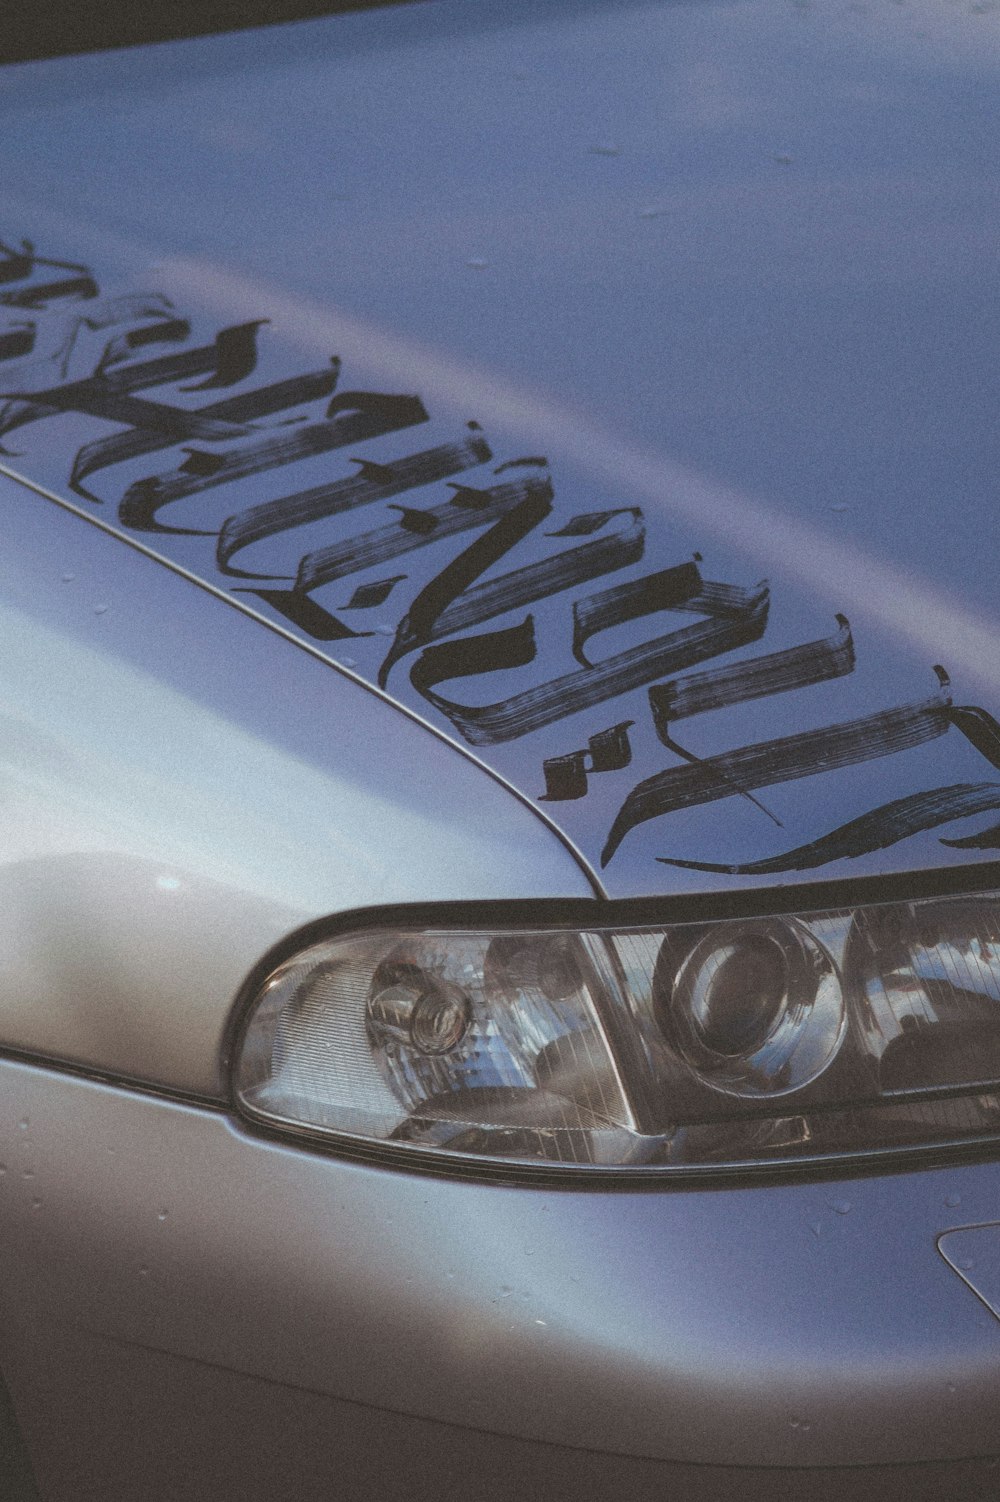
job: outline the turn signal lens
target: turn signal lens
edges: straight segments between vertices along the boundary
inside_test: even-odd
[[[989,895],[661,927],[360,930],[312,945],[272,971],[248,1008],[234,1062],[235,1096],[244,1114],[273,1126],[329,1139],[475,1161],[668,1171],[836,1157],[1000,1137],[1000,899]]]

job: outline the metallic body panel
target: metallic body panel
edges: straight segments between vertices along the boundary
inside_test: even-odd
[[[615,1192],[528,1187],[396,1172],[253,1136],[226,1115],[223,1043],[232,1000],[261,954],[304,922],[374,904],[728,892],[775,882],[926,872],[996,854],[1000,759],[996,525],[998,34],[990,7],[492,0],[430,2],[294,27],[4,70],[0,95],[0,524],[0,1049],[35,1059],[0,1058],[0,1364],[46,1500],[345,1496],[490,1502],[517,1494],[721,1498],[988,1495],[1000,1421],[1000,1327],[936,1250],[997,1215],[1000,1166],[982,1162],[863,1178]],[[468,629],[512,631],[517,653],[466,680],[433,675],[434,587],[459,613],[509,565],[502,551],[449,597],[440,580],[478,537],[477,505],[502,527],[515,483],[554,502],[510,547],[510,567],[532,569],[621,529],[617,566],[528,598]],[[311,519],[249,578],[227,571],[249,510],[345,481],[362,520]],[[714,656],[634,670],[664,611],[740,625]],[[404,399],[405,419],[327,447],[330,401],[356,391]],[[532,721],[460,715],[596,665],[606,679],[573,677]],[[900,802],[962,785],[976,788],[976,816],[908,825]],[[397,487],[399,464],[462,440],[477,461],[419,486]],[[191,368],[135,390],[128,379],[149,357],[181,353]],[[287,614],[306,555],[325,616]],[[203,1097],[201,1107],[97,1082],[87,1070]],[[78,290],[59,308],[40,258],[72,262]],[[650,814],[609,835],[639,784]],[[262,321],[217,353],[198,357],[228,327]],[[855,841],[825,857],[816,842],[847,825]],[[244,443],[255,462],[210,485]],[[729,753],[774,742],[762,768]],[[406,626],[415,652],[385,667]]]
[[[273,943],[305,922],[361,903],[590,894],[590,884],[573,858],[531,810],[425,728],[203,589],[10,481],[0,480],[0,520],[6,540],[0,564],[0,782],[4,808],[0,846],[0,1045],[209,1096],[225,1093],[220,1046],[234,997],[245,976]]]
[[[997,1204],[998,1168],[987,1163],[844,1182],[645,1192],[575,1192],[430,1179],[326,1158],[246,1136],[219,1115],[9,1062],[0,1065],[0,1211],[7,1269],[2,1292],[6,1374],[18,1412],[41,1453],[49,1366],[62,1345],[98,1340],[152,1351],[382,1410],[577,1449],[698,1464],[795,1467],[954,1460],[995,1452],[1000,1404],[998,1322],[961,1284],[936,1250],[937,1236],[958,1220],[983,1219]]]
[[[1000,1224],[994,1223],[986,1225],[962,1226],[947,1232],[939,1238],[938,1247],[942,1255],[959,1276],[995,1316],[1000,1320]]]
[[[82,301],[31,293],[58,273],[40,263],[10,291],[0,385],[6,469],[56,489],[225,590],[251,590],[255,605],[370,682],[375,680],[546,808],[619,896],[936,867],[997,849],[996,820],[929,793],[974,788],[981,803],[1000,799],[1000,728],[972,743],[947,704],[1000,712],[994,546],[996,354],[995,175],[999,73],[995,14],[926,5],[874,12],[750,0],[739,5],[434,3],[12,70],[0,114],[18,149],[6,163],[0,211],[12,272],[23,236],[94,284]],[[474,622],[463,678],[433,635],[448,610],[505,573],[563,560],[586,537],[598,546],[642,512],[644,554],[566,587],[518,584],[517,601]],[[487,535],[484,493],[551,484],[552,511],[457,582],[446,570]],[[253,361],[246,341],[208,377],[131,390],[128,375],[148,357],[188,352],[234,324],[259,324]],[[324,516],[229,552],[251,509],[346,483],[351,517]],[[465,436],[476,421],[493,457],[402,493],[394,465]],[[331,450],[332,358],[342,362],[335,400],[359,390],[406,406]],[[740,607],[682,608],[695,594],[637,596],[641,579],[697,564],[705,581],[745,593]],[[934,695],[939,662],[953,680],[918,733],[903,735],[882,718]],[[166,422],[165,436],[109,463],[107,444]],[[97,373],[126,384],[113,401],[65,394]],[[850,618],[853,656],[836,659],[837,614]],[[764,743],[761,767],[715,759]],[[287,405],[259,406],[260,388],[284,381]],[[23,401],[58,388],[56,417]],[[649,687],[685,714],[658,720]],[[710,639],[649,645],[707,624]],[[789,771],[788,746],[807,736],[805,763]],[[631,795],[662,775],[637,820]],[[777,655],[783,665],[756,682],[754,662]],[[692,796],[690,763],[710,763]],[[500,632],[487,667],[480,640]],[[121,343],[139,328],[152,345]],[[60,144],[71,136],[88,167]]]
[[[243,1502],[323,1502],[343,1496],[353,1502],[505,1502],[512,1498],[543,1497],[549,1502],[665,1502],[871,1502],[979,1502],[994,1495],[1000,1464],[996,1458],[855,1467],[735,1467],[691,1464],[569,1448],[392,1412],[290,1387],[43,1322],[37,1330],[30,1419],[45,1447],[43,1474],[47,1502],[107,1502],[108,1497],[142,1498],[149,1502],[214,1502],[231,1495]],[[44,1415],[56,1409],[61,1421],[56,1434]]]

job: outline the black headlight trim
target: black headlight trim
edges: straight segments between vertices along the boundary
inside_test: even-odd
[[[354,909],[309,923],[285,937],[255,965],[238,993],[225,1035],[223,1064],[230,1083],[230,1109],[242,1128],[250,1134],[391,1171],[418,1172],[504,1184],[569,1189],[675,1189],[808,1179],[826,1181],[889,1172],[916,1171],[955,1162],[989,1160],[1000,1152],[1000,1132],[958,1139],[851,1150],[840,1156],[776,1156],[763,1163],[729,1162],[643,1166],[615,1165],[602,1166],[496,1161],[455,1151],[444,1156],[438,1152],[289,1123],[271,1124],[245,1110],[236,1096],[233,1067],[263,982],[273,970],[308,946],[355,933],[402,928],[471,931],[495,928],[578,929],[587,930],[703,923],[980,894],[1000,890],[1000,861],[886,876],[639,899],[559,899],[401,904]],[[924,1097],[967,1097],[987,1093],[981,1085],[926,1093]]]

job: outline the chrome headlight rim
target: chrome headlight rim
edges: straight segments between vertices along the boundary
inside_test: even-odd
[[[288,934],[263,956],[246,978],[229,1017],[222,1062],[229,1089],[230,1111],[240,1128],[253,1136],[371,1167],[501,1184],[573,1189],[662,1189],[716,1185],[733,1187],[802,1179],[825,1181],[995,1158],[1000,1152],[1000,1128],[974,1135],[940,1136],[929,1142],[881,1144],[832,1152],[774,1154],[766,1159],[731,1158],[704,1163],[568,1163],[519,1158],[491,1159],[478,1154],[361,1137],[349,1131],[268,1118],[245,1105],[236,1086],[235,1067],[266,979],[277,969],[312,946],[364,933],[416,930],[457,933],[575,931],[588,933],[626,929],[665,929],[677,925],[713,926],[736,921],[752,924],[832,910],[885,907],[900,903],[1000,894],[1000,861],[982,861],[969,865],[874,877],[631,899],[559,898],[518,901],[425,902],[357,908],[314,921]],[[981,1083],[921,1092],[924,1100],[977,1098],[987,1087]],[[627,1057],[637,1046],[619,1017],[610,1019],[611,1042]],[[821,1104],[810,1109],[825,1116],[840,1107]],[[746,1112],[746,1119],[767,1119],[765,1112]],[[639,1139],[652,1145],[661,1139],[654,1133]]]

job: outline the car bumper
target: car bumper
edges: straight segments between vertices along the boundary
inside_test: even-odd
[[[1000,1448],[1000,1324],[941,1257],[936,1242],[943,1231],[998,1218],[1000,1166],[976,1163],[846,1181],[638,1191],[559,1190],[430,1178],[330,1158],[250,1136],[223,1114],[8,1060],[0,1063],[0,1209],[5,1276],[0,1294],[3,1368],[45,1502],[94,1498],[405,1498],[622,1497],[862,1497],[984,1496],[1000,1482],[989,1457]]]

